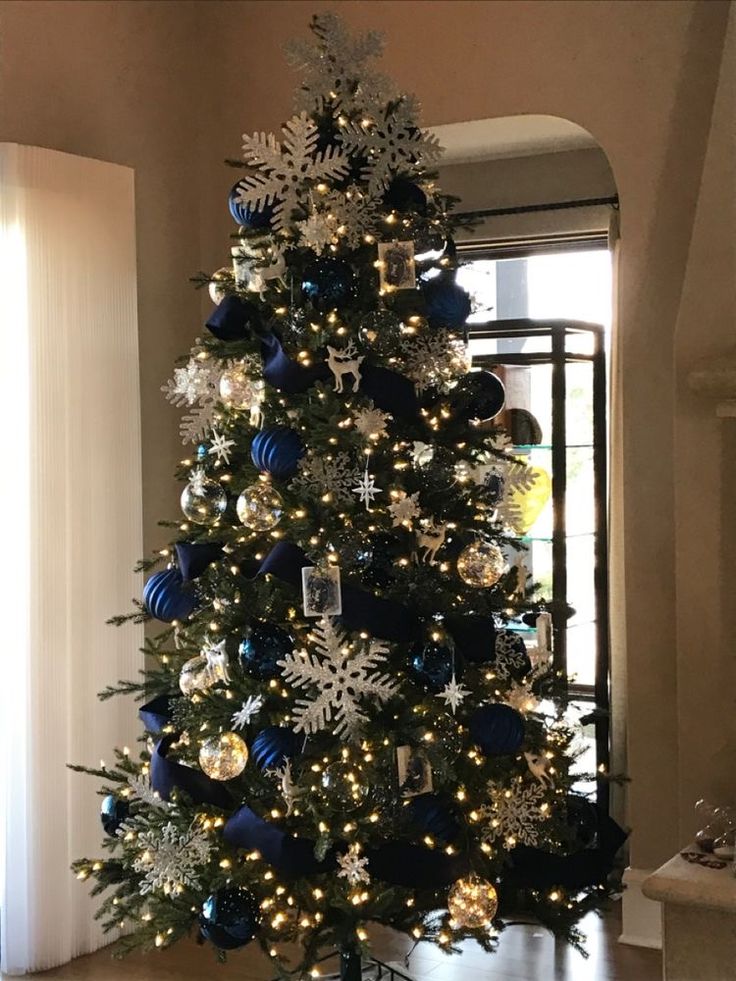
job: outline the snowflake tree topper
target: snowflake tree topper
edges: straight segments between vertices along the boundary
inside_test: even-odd
[[[277,663],[282,667],[284,680],[298,688],[312,689],[311,698],[298,698],[293,712],[295,732],[315,733],[321,730],[328,729],[341,738],[352,738],[367,719],[362,703],[371,698],[380,703],[387,701],[396,689],[396,682],[379,670],[385,663],[388,646],[385,641],[376,639],[351,641],[348,635],[331,619],[323,618],[312,628],[311,637],[316,653],[296,650]]]

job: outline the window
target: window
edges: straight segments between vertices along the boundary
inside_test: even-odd
[[[608,708],[608,619],[606,550],[606,455],[605,354],[611,319],[611,257],[602,240],[595,247],[561,248],[524,255],[490,247],[481,252],[476,245],[458,272],[458,280],[473,298],[473,312],[468,322],[474,366],[491,368],[505,380],[508,404],[500,421],[510,433],[517,455],[539,470],[538,486],[551,477],[553,493],[538,513],[530,515],[522,536],[523,550],[509,556],[510,563],[523,563],[534,586],[527,598],[548,603],[554,622],[556,664],[570,675],[571,712],[584,717],[595,707]],[[579,771],[590,772],[608,764],[608,722],[602,719],[587,728]],[[522,632],[531,630],[522,620],[511,625]],[[601,780],[599,795],[603,804],[608,790]]]

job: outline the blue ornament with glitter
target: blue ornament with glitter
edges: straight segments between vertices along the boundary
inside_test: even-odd
[[[221,950],[233,950],[244,946],[253,940],[260,923],[260,909],[257,901],[249,890],[241,886],[228,886],[218,890],[207,898],[203,904],[199,920],[200,931],[203,937]]]
[[[100,816],[103,828],[106,834],[114,837],[129,814],[129,805],[127,801],[116,797],[113,795],[108,795],[102,800]]]
[[[245,636],[238,648],[239,658],[244,671],[260,680],[269,680],[280,676],[281,672],[278,662],[294,651],[295,645],[294,637],[278,625],[265,621],[254,621],[248,628]]]
[[[430,326],[455,329],[464,325],[471,313],[471,303],[469,294],[455,282],[453,273],[436,277],[422,283],[422,291],[426,306],[426,315]]]
[[[502,703],[494,703],[479,707],[472,714],[469,721],[470,735],[486,756],[509,755],[517,752],[523,744],[525,733],[525,726],[523,718],[519,712],[510,706]]]
[[[260,209],[250,209],[238,199],[241,188],[239,182],[232,187],[228,197],[228,207],[231,215],[237,224],[247,229],[256,230],[269,229],[275,206],[269,204]]]
[[[258,469],[280,479],[286,479],[292,477],[297,471],[299,462],[305,451],[304,444],[300,435],[295,430],[285,426],[273,426],[262,430],[256,434],[251,443],[251,457],[254,464]]]
[[[318,312],[325,312],[340,306],[353,297],[355,290],[355,275],[351,266],[343,260],[329,257],[323,257],[310,262],[304,270],[301,287],[304,299],[309,301]]]
[[[288,759],[293,759],[300,752],[301,740],[291,729],[274,725],[267,727],[256,735],[251,745],[251,753],[254,763],[262,770],[279,768]]]
[[[196,455],[199,462],[206,460],[208,453],[208,447],[202,443],[197,446]]]
[[[432,793],[427,793],[413,797],[409,805],[409,809],[413,822],[423,831],[448,844],[458,837],[460,829],[455,810],[451,801],[444,796]]]
[[[142,597],[144,605],[152,617],[166,623],[170,623],[175,620],[186,620],[193,611],[197,603],[197,598],[193,589],[184,584],[181,573],[176,568],[170,568],[153,574],[145,584]]]

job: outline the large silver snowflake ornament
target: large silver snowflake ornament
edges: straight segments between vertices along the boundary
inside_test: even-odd
[[[310,690],[310,698],[298,698],[293,711],[294,731],[310,734],[326,729],[341,738],[352,739],[368,718],[365,709],[366,702],[373,701],[384,704],[396,690],[396,682],[380,670],[385,663],[388,646],[385,641],[373,639],[350,639],[347,633],[329,618],[323,618],[312,628],[311,639],[315,654],[305,650],[292,652],[278,662],[283,671],[284,680],[295,687]]]
[[[337,504],[348,505],[354,500],[352,496],[353,488],[362,477],[361,471],[352,462],[346,451],[322,457],[311,454],[301,459],[298,466],[298,473],[291,483],[293,489],[317,501],[324,500],[325,495],[330,495]]]
[[[200,870],[210,859],[211,845],[205,831],[191,827],[183,834],[171,821],[162,827],[138,833],[137,842],[142,850],[133,863],[134,870],[143,875],[139,888],[140,895],[144,895],[156,891],[161,891],[166,895],[174,896],[187,888],[200,889]]]
[[[223,366],[218,360],[207,357],[199,357],[202,352],[194,348],[186,367],[174,369],[174,378],[169,380],[161,389],[172,404],[178,407],[186,406],[190,411],[183,416],[180,425],[180,434],[183,443],[200,441],[212,427],[216,419],[219,397],[219,377]]]
[[[332,145],[320,151],[317,147],[319,136],[317,124],[303,111],[285,123],[282,128],[283,137],[280,143],[273,134],[257,133],[243,136],[243,156],[254,172],[241,179],[239,183],[238,201],[250,210],[261,211],[270,204],[274,205],[273,225],[276,230],[293,229],[294,213],[302,214],[307,212],[312,191],[319,183],[346,175],[349,165],[348,157],[339,146]]]

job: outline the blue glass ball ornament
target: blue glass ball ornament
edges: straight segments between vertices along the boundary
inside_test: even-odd
[[[384,203],[388,209],[402,213],[413,212],[424,215],[427,209],[427,198],[423,190],[413,181],[406,177],[398,176],[393,178],[384,196]]]
[[[451,801],[440,795],[432,793],[428,793],[413,797],[409,806],[409,810],[413,821],[421,830],[447,844],[453,841],[458,837],[460,829],[456,814]]]
[[[293,759],[300,752],[302,739],[289,728],[277,726],[269,726],[256,735],[251,745],[251,757],[260,770],[276,769],[283,765],[286,759]]]
[[[286,426],[272,426],[259,431],[252,440],[251,447],[251,457],[254,464],[259,470],[266,472],[279,479],[286,479],[292,477],[297,471],[299,461],[304,454],[305,447],[301,437],[297,431]]]
[[[437,695],[451,681],[454,671],[456,679],[460,679],[463,673],[461,661],[454,653],[451,641],[444,637],[439,640],[419,641],[413,645],[410,651],[410,666],[415,678],[426,688]]]
[[[505,389],[502,380],[490,371],[479,370],[470,372],[460,378],[449,399],[455,417],[468,422],[473,419],[488,421],[498,414],[503,408],[505,403]]]
[[[236,223],[244,228],[256,230],[269,228],[274,211],[274,204],[269,204],[261,209],[255,210],[250,209],[238,200],[240,189],[240,181],[233,186],[229,193],[228,200],[228,207],[231,215]]]
[[[498,631],[496,635],[494,650],[496,673],[501,678],[509,678],[518,681],[525,677],[531,670],[532,666],[523,637],[514,631],[504,629]]]
[[[110,836],[115,836],[120,827],[128,816],[129,812],[129,805],[127,801],[118,798],[113,795],[108,795],[102,800],[100,816],[103,828],[106,834]]]
[[[218,948],[224,950],[231,950],[245,946],[253,939],[260,923],[260,913],[257,901],[251,892],[245,888],[232,886],[217,890],[207,898],[203,904],[199,920],[201,935]]]
[[[195,608],[197,600],[194,590],[184,585],[180,571],[174,568],[170,568],[153,574],[145,584],[143,592],[143,603],[151,616],[163,622],[170,623],[175,620],[186,620]]]
[[[292,635],[274,623],[256,620],[251,623],[238,649],[240,660],[244,671],[260,680],[268,680],[278,677],[282,671],[277,662],[294,651],[295,640]]]
[[[343,260],[329,257],[322,257],[310,262],[304,270],[301,288],[304,299],[309,301],[318,312],[325,312],[341,306],[353,296],[355,289],[355,275],[351,266]]]
[[[423,283],[421,287],[425,303],[427,319],[431,327],[445,327],[451,329],[459,328],[464,325],[471,312],[471,303],[469,294],[454,281],[454,274],[436,276]]]
[[[523,743],[525,732],[524,720],[520,713],[509,705],[498,703],[478,707],[470,717],[469,726],[471,736],[486,756],[515,754]]]

